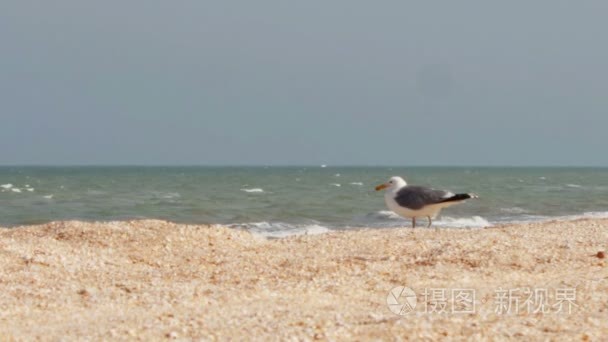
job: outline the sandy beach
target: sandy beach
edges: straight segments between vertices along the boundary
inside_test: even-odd
[[[449,338],[454,339],[502,340],[511,338],[559,340],[600,340],[608,335],[608,269],[603,252],[608,252],[608,220],[586,219],[494,227],[483,229],[362,229],[270,240],[239,230],[216,226],[181,225],[160,221],[135,221],[100,223],[58,222],[43,225],[3,229],[0,233],[0,333],[3,340],[74,340],[78,339],[157,340],[165,339],[206,340],[246,339],[271,340],[364,340],[371,339],[396,340]],[[387,304],[392,288],[409,287],[415,294],[415,308]],[[398,289],[397,304],[411,299]]]

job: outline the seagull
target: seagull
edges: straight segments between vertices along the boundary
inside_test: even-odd
[[[465,201],[465,200],[478,197],[477,195],[468,193],[457,194],[447,191],[418,186],[408,185],[403,178],[395,176],[390,178],[386,183],[378,185],[374,190],[378,191],[386,189],[384,197],[388,208],[397,214],[403,217],[412,219],[412,227],[416,228],[416,218],[421,217],[428,217],[428,227],[432,226],[432,218],[436,217],[442,209]]]

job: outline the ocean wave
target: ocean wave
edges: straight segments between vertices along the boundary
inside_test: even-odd
[[[257,222],[237,224],[229,225],[233,228],[237,228],[246,229],[252,233],[267,238],[282,238],[290,236],[305,235],[314,235],[326,233],[331,230],[328,228],[317,224],[303,225],[292,224],[281,222],[264,222]]]
[[[12,191],[16,193],[20,193],[22,192],[21,189],[17,188],[11,188],[11,192]]]
[[[243,188],[239,190],[249,193],[264,193],[264,190],[261,188]]]
[[[351,182],[350,185],[361,186],[365,185],[361,182]]]
[[[43,196],[45,199],[51,199],[55,196],[52,194]]]
[[[335,183],[331,183],[330,185],[337,187],[341,187],[341,184]]]
[[[573,188],[582,188],[582,186],[577,184],[566,184],[566,187]]]
[[[14,186],[13,185],[9,183],[7,184],[0,185],[0,187],[2,187],[4,189],[10,189]]]

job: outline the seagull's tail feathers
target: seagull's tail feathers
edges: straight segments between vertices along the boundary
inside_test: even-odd
[[[446,200],[441,201],[441,203],[452,202],[458,202],[463,201],[468,199],[472,199],[479,198],[479,196],[475,194],[471,193],[464,193],[460,194],[457,194],[451,197],[444,199]]]

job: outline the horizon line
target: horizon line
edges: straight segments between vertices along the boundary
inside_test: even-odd
[[[454,165],[445,164],[441,165],[425,165],[421,164],[415,165],[405,165],[377,164],[373,165],[367,164],[270,164],[124,164],[119,163],[115,164],[0,164],[0,167],[47,167],[51,168],[72,167],[151,167],[166,167],[170,168],[189,167],[201,167],[234,168],[242,167],[261,168],[281,168],[294,167],[335,168],[339,167],[344,168],[434,168],[608,168],[608,165],[481,165],[477,164],[469,165],[462,164]]]

